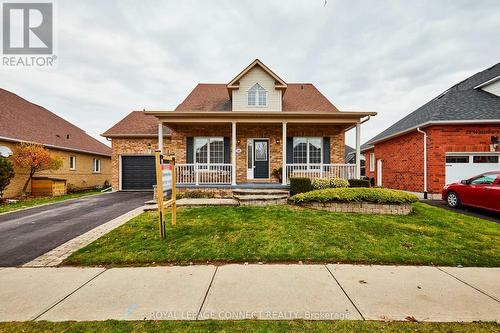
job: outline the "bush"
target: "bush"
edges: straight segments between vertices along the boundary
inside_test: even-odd
[[[370,187],[370,180],[368,179],[348,179],[349,187],[366,187],[366,188]]]
[[[298,177],[294,178],[290,178],[290,195],[295,195],[301,193],[312,191],[313,189],[311,181],[309,178],[301,178]]]
[[[349,185],[348,181],[344,179],[340,178],[323,179],[319,178],[316,178],[312,180],[312,185],[315,190],[321,189],[332,188],[339,188],[348,187]]]
[[[3,194],[4,191],[8,185],[9,185],[11,180],[14,176],[15,175],[13,165],[7,158],[1,157],[0,158],[0,203],[2,202]]]
[[[316,190],[310,192],[293,195],[290,200],[296,203],[315,202],[367,202],[385,204],[399,204],[412,203],[418,201],[418,198],[414,195],[406,192],[395,190],[379,188],[335,188],[330,189]]]
[[[212,192],[203,191],[199,190],[191,190],[193,191],[180,192],[176,194],[176,199],[191,198],[215,198],[215,194]]]

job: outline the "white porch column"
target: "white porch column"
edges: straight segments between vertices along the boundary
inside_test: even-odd
[[[286,151],[287,145],[287,141],[286,143],[287,137],[287,123],[283,121],[282,126],[282,185],[287,185],[287,172],[286,163],[287,149]]]
[[[357,122],[356,125],[356,178],[361,178],[361,165],[360,146],[360,122]]]
[[[236,139],[237,141],[236,134],[236,122],[232,121],[232,130],[231,143],[232,147],[231,152],[231,164],[232,162],[231,175],[232,173],[231,179],[232,185],[236,185],[236,175],[237,177],[236,168]]]
[[[163,153],[163,122],[160,121],[158,125],[158,151],[159,149],[162,155]]]

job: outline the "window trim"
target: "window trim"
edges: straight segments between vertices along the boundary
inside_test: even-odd
[[[376,153],[372,152],[369,155],[369,170],[370,172],[374,172],[375,170],[375,154]]]
[[[267,90],[260,85],[259,83],[255,83],[247,92],[247,107],[256,108],[265,108],[269,105],[268,104],[267,102],[268,98]],[[253,100],[254,104],[250,104],[250,93],[254,94]],[[260,103],[261,99],[261,95],[264,96],[264,104]]]
[[[323,143],[323,137],[316,137],[310,136],[312,137],[293,137],[292,140],[292,163],[295,164],[303,164],[307,165],[307,170],[313,169],[317,169],[317,167],[323,165],[323,157],[324,153],[323,148],[324,150]],[[306,163],[296,163],[294,154],[295,142],[296,139],[305,139],[306,143]],[[310,160],[310,139],[319,139],[320,141],[320,162],[318,163],[311,163]],[[310,168],[313,167],[315,168]]]
[[[101,173],[101,160],[96,158],[93,158],[92,172],[95,173]]]
[[[209,165],[215,165],[224,164],[225,158],[226,158],[225,154],[224,141],[224,137],[218,136],[202,136],[198,137],[194,137],[193,140],[193,160],[194,164]],[[224,162],[219,163],[212,163],[210,160],[210,140],[213,139],[217,139],[221,140],[223,144],[222,155],[222,161]],[[198,140],[202,140],[204,139],[208,140],[207,143],[207,163],[201,163],[197,162],[196,155],[196,141]]]
[[[74,155],[70,155],[69,158],[69,170],[73,171],[76,170],[76,156]],[[73,164],[72,162],[73,160]]]

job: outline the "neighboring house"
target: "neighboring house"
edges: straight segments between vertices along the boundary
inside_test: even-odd
[[[60,179],[65,179],[67,184],[72,184],[78,187],[90,187],[98,185],[102,186],[106,181],[110,183],[111,177],[110,157],[112,152],[110,148],[87,134],[82,130],[44,108],[34,104],[6,90],[0,89],[0,145],[14,151],[17,143],[24,142],[39,143],[49,149],[52,154],[60,157],[64,163],[58,171],[47,171],[36,173],[36,177],[44,176]],[[15,169],[16,175],[4,193],[4,197],[14,197],[21,194],[22,188],[28,177],[26,171]]]
[[[500,169],[500,149],[498,142],[500,135],[500,63],[499,63],[462,81],[419,108],[364,144],[362,148],[367,164],[367,176],[375,178],[376,185],[405,190],[432,197],[439,197],[442,186],[468,178],[481,173]],[[426,137],[426,146],[423,145]]]
[[[345,145],[345,163],[348,164],[355,164],[356,162],[356,149],[347,145]],[[361,176],[365,176],[365,159],[363,155],[360,156],[361,170]]]
[[[116,190],[131,190],[150,189],[155,182],[154,173],[154,160],[151,155],[158,146],[159,140],[164,153],[175,155],[177,163],[177,183],[182,187],[244,186],[250,184],[272,183],[286,186],[290,177],[335,177],[352,178],[359,177],[359,164],[344,164],[344,138],[346,129],[356,127],[359,134],[359,125],[361,118],[375,115],[375,112],[341,112],[310,83],[286,83],[257,59],[228,83],[214,84],[199,84],[174,111],[133,112],[102,135],[112,139],[113,159],[113,184]],[[281,183],[271,175],[274,169],[283,168],[285,174]]]

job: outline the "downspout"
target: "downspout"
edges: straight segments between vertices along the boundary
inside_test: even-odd
[[[426,199],[428,198],[427,187],[427,134],[426,132],[421,130],[419,126],[416,130],[424,135],[423,153],[424,159],[424,199]]]

